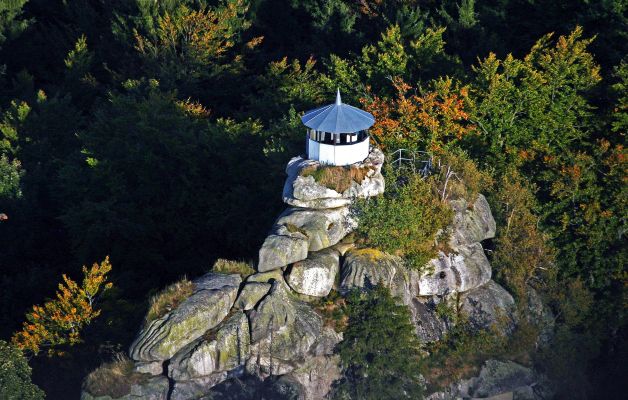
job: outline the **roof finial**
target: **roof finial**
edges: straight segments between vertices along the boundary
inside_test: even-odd
[[[337,90],[336,103],[334,104],[339,105],[341,104],[341,98],[339,90],[339,87]]]

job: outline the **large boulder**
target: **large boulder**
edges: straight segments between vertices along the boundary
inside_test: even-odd
[[[110,394],[96,395],[92,394],[84,388],[81,394],[80,400],[164,400],[168,398],[169,386],[169,381],[165,376],[161,375],[162,376],[153,376],[138,380],[130,385],[123,395],[117,395],[115,391],[120,391],[121,387],[110,387]]]
[[[316,252],[310,253],[307,259],[296,263],[288,270],[287,279],[286,279],[289,286],[298,293],[311,296],[322,297],[327,296],[330,292],[333,286],[339,270],[339,253],[335,250],[330,248]]]
[[[402,300],[403,303],[407,305],[411,303],[412,299],[419,294],[419,274],[417,271],[407,268],[401,258],[372,248],[365,248],[363,249],[351,249],[345,255],[345,259],[341,271],[341,277],[340,290],[345,291],[355,288],[368,288],[377,285],[382,285],[390,289],[392,295]]]
[[[318,251],[334,245],[357,227],[357,222],[352,216],[349,207],[320,210],[306,209],[294,207],[287,209],[281,214],[276,222],[276,225],[285,226],[289,229],[296,230],[304,234],[308,239],[309,251]]]
[[[270,270],[281,268],[290,264],[304,259],[307,257],[309,245],[308,236],[297,230],[291,230],[285,226],[276,226],[271,233],[265,240],[259,251],[259,260],[257,270],[261,272],[272,271]]]
[[[168,365],[168,375],[175,381],[182,381],[195,380],[199,378],[208,378],[217,373],[234,370],[244,364],[249,355],[250,349],[250,339],[248,319],[243,312],[236,312],[221,325],[182,349],[171,359]]]
[[[278,375],[284,374],[293,370],[299,362],[303,361],[310,350],[320,337],[323,330],[322,318],[308,305],[294,298],[285,286],[278,282],[274,282],[270,292],[249,314],[251,333],[251,356],[247,364],[247,371],[259,376]]]
[[[317,161],[296,157],[289,161],[286,169],[287,177],[283,191],[283,199],[287,204],[298,207],[317,209],[335,208],[349,205],[354,198],[363,198],[375,196],[384,192],[385,183],[381,170],[385,155],[377,148],[373,148],[368,157],[361,163],[353,164],[361,168],[368,168],[369,172],[361,183],[353,182],[350,187],[341,193],[317,183],[313,176],[302,176],[301,171],[308,167],[316,167],[320,165]]]
[[[430,273],[422,275],[419,282],[420,296],[444,295],[465,292],[476,288],[488,282],[491,278],[491,266],[485,254],[481,244],[476,242],[468,245],[458,247],[457,252],[448,254],[440,252],[438,258],[430,261]]]
[[[131,346],[129,352],[132,359],[145,362],[167,360],[184,347],[197,339],[210,329],[214,328],[225,318],[235,301],[241,280],[240,276],[236,274],[230,275],[210,273],[194,281],[194,292],[176,308],[165,315],[150,322],[144,327]]]
[[[454,211],[454,217],[452,225],[452,232],[449,243],[451,248],[456,250],[461,246],[469,245],[495,236],[496,224],[489,205],[486,199],[482,194],[478,194],[477,198],[471,208],[465,199],[458,199],[448,202]]]
[[[357,224],[348,207],[320,210],[292,207],[284,211],[277,220],[270,234],[264,242],[259,252],[259,258],[258,271],[262,272],[284,267],[295,262],[306,259],[309,251],[318,251],[334,245],[356,228]]]
[[[485,329],[494,326],[498,328],[503,329],[506,333],[511,331],[514,326],[514,299],[504,288],[492,280],[490,280],[484,285],[480,287],[462,294],[461,299],[462,304],[461,309],[468,317],[471,324],[478,329]]]

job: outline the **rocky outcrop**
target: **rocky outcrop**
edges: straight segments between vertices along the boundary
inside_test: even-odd
[[[464,199],[451,200],[449,203],[454,211],[454,218],[452,224],[452,232],[449,243],[452,249],[456,249],[462,246],[480,242],[486,239],[494,238],[496,230],[496,224],[489,205],[486,199],[482,194],[478,194],[477,198],[470,208],[468,202]]]
[[[367,248],[365,249],[354,249],[350,250],[346,253],[341,273],[341,281],[340,286],[341,290],[345,291],[355,288],[368,288],[378,285],[382,285],[390,289],[392,295],[402,299],[404,304],[410,304],[413,298],[419,294],[419,276],[418,272],[407,268],[403,260],[399,257],[391,255],[375,249]]]
[[[295,292],[310,296],[323,297],[329,294],[335,282],[339,269],[339,252],[330,248],[309,254],[308,259],[293,264],[287,273],[287,283]]]
[[[550,341],[552,339],[555,325],[555,316],[547,305],[544,304],[540,296],[534,288],[528,286],[526,287],[527,301],[527,309],[526,318],[528,322],[538,327],[540,331],[539,334],[538,343],[542,346],[547,345]]]
[[[419,293],[421,296],[444,295],[465,292],[479,287],[488,282],[491,278],[491,266],[480,243],[474,243],[469,245],[459,246],[457,252],[446,254],[439,252],[439,257],[430,261],[430,269],[434,272],[421,276],[419,283]]]
[[[350,187],[341,193],[317,183],[313,176],[302,176],[301,171],[308,167],[316,167],[320,164],[317,161],[296,157],[289,161],[286,171],[288,177],[285,183],[282,196],[285,203],[297,207],[316,209],[327,209],[348,206],[356,198],[365,198],[375,196],[384,192],[385,183],[381,170],[384,160],[384,154],[377,148],[373,148],[368,157],[361,163],[354,165],[359,168],[368,168],[369,172],[361,183],[353,182]]]
[[[162,400],[166,399],[169,391],[169,380],[164,376],[154,376],[132,384],[128,390],[127,394],[120,396],[112,397],[108,395],[92,395],[89,391],[84,389],[81,394],[81,400]]]
[[[494,326],[499,327],[505,331],[510,331],[514,326],[514,299],[505,289],[491,280],[484,285],[468,292],[464,293],[461,297],[461,309],[469,317],[469,321],[478,329],[485,329]]]
[[[321,210],[305,209],[293,207],[283,212],[277,220],[271,233],[264,242],[259,252],[259,258],[258,271],[262,272],[284,267],[292,263],[306,259],[308,251],[318,251],[336,244],[357,226],[357,222],[352,217],[348,207]]]
[[[169,359],[178,351],[220,323],[228,313],[235,300],[241,280],[240,275],[226,275],[210,273],[194,281],[195,289],[194,293],[186,299],[175,309],[165,315],[150,322],[142,330],[131,346],[129,352],[132,359],[139,361],[156,361]]]
[[[436,305],[432,299],[413,298],[411,304],[409,304],[413,322],[418,338],[423,342],[433,342],[442,339],[449,328],[447,321],[439,316],[436,311]]]
[[[209,377],[217,373],[233,370],[243,365],[250,352],[250,339],[248,318],[241,312],[237,312],[229,318],[218,328],[208,332],[202,337],[179,351],[170,361],[168,365],[168,376],[176,381],[186,381]]]
[[[269,291],[271,287],[271,283],[256,282],[252,281],[247,283],[241,290],[236,301],[234,306],[242,310],[249,310],[255,307],[258,303]]]
[[[259,252],[259,260],[257,270],[261,272],[272,271],[270,270],[281,268],[290,264],[307,258],[309,243],[308,237],[303,233],[297,230],[290,231],[288,227],[284,226],[277,226],[265,240]]]
[[[310,306],[292,297],[284,285],[275,282],[269,294],[249,315],[251,331],[251,355],[247,364],[247,371],[259,375],[280,375],[290,372],[296,368],[297,363],[304,360],[310,349],[321,335],[323,328],[322,319]]]
[[[353,181],[342,194],[317,183],[314,176],[301,176],[302,169],[317,165],[314,161],[295,158],[289,162],[283,196],[289,207],[277,219],[260,249],[257,271],[243,282],[239,275],[208,274],[194,281],[194,293],[167,314],[146,324],[130,348],[136,374],[145,376],[124,399],[146,398],[187,400],[206,398],[241,399],[284,396],[306,400],[324,399],[340,373],[339,359],[333,350],[343,337],[327,325],[311,303],[337,289],[343,295],[354,289],[366,290],[375,285],[385,285],[399,301],[409,307],[417,335],[423,343],[438,341],[445,336],[454,320],[450,314],[459,311],[468,316],[468,322],[478,329],[497,326],[507,332],[514,326],[513,299],[508,292],[491,279],[491,267],[480,242],[495,235],[495,224],[487,200],[480,194],[471,205],[462,199],[450,201],[454,212],[447,252],[442,252],[421,271],[409,268],[401,257],[363,246],[350,235],[357,225],[350,208],[351,200],[381,194],[385,188],[382,173],[383,154],[375,148],[364,162],[353,166],[368,170],[361,183]],[[539,377],[518,365],[488,363],[478,377],[459,382],[445,391],[432,394],[431,400],[490,396],[497,394],[535,393]],[[537,311],[535,320],[544,320],[547,315],[538,298],[528,299]]]
[[[487,360],[481,370],[479,376],[457,382],[451,385],[447,390],[434,393],[426,397],[426,400],[446,400],[491,398],[492,399],[533,400],[539,400],[552,398],[552,394],[544,377],[531,369],[510,361]]]
[[[331,356],[316,356],[307,360],[303,364],[293,371],[283,376],[282,379],[286,379],[298,383],[299,387],[299,392],[304,399],[324,399],[330,391],[333,383],[341,377],[340,361],[337,355]]]

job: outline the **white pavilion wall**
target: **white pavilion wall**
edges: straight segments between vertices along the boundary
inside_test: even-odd
[[[326,164],[341,166],[347,165],[362,161],[369,155],[369,138],[358,143],[350,145],[341,145],[335,146],[321,143],[308,139],[308,158],[320,161],[321,163]]]

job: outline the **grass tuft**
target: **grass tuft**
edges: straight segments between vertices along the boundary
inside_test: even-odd
[[[369,173],[374,168],[371,166],[357,166],[353,165],[347,166],[338,166],[314,165],[301,170],[300,175],[305,177],[312,176],[316,182],[341,194],[351,187],[352,181],[361,184]]]
[[[192,294],[194,290],[194,284],[185,277],[179,281],[167,287],[159,293],[151,298],[150,305],[146,318],[146,323],[148,323],[163,316],[174,309],[184,300]]]
[[[131,387],[135,384],[140,384],[146,382],[148,375],[140,373],[134,370],[134,363],[122,353],[118,353],[113,361],[102,365],[88,375],[85,381],[85,390],[94,396],[109,396],[112,398],[119,398],[130,393]]]
[[[250,263],[239,261],[235,261],[224,259],[218,259],[214,264],[212,268],[212,272],[228,274],[238,274],[244,279],[249,276],[256,272]]]

